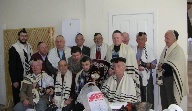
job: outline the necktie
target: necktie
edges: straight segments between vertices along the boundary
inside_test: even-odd
[[[100,47],[97,47],[96,55],[96,59],[101,59],[101,54],[100,49],[101,51]]]

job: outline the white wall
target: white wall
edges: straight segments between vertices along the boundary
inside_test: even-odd
[[[56,29],[56,35],[61,34],[61,22],[63,18],[69,18],[67,19],[73,18],[81,20],[81,32],[85,35],[86,41],[86,45],[90,46],[90,43],[93,43],[93,36],[95,32],[101,32],[104,37],[104,41],[107,42],[111,39],[111,35],[108,34],[108,17],[110,12],[140,11],[154,11],[156,14],[156,26],[155,37],[157,37],[157,57],[159,58],[160,54],[163,49],[165,45],[164,40],[164,33],[170,29],[174,29],[178,31],[180,35],[178,42],[184,50],[185,54],[187,58],[187,36],[186,5],[187,0],[0,0],[0,24],[5,24],[8,29],[14,28],[18,28],[27,27],[25,28],[34,27],[41,27],[54,26]],[[186,108],[186,102],[184,102]],[[186,109],[183,110],[187,111]]]

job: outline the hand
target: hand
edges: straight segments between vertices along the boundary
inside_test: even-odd
[[[46,94],[49,94],[51,90],[52,89],[46,89]]]
[[[19,87],[19,83],[18,82],[14,82],[13,85],[16,89],[17,88]]]
[[[138,66],[139,71],[144,71],[144,67],[140,66]]]
[[[64,103],[66,105],[70,104],[71,103],[73,99],[71,98],[67,99]]]
[[[56,103],[55,99],[53,97],[52,102],[55,103]]]
[[[160,62],[158,65],[158,69],[161,70],[162,70],[162,64]]]
[[[37,82],[33,83],[33,88],[36,88],[37,83],[35,83]]]
[[[28,99],[24,99],[26,100],[23,100],[23,105],[26,107],[30,104]]]
[[[54,93],[54,89],[52,88],[50,88],[50,92],[49,95],[53,95]]]
[[[109,75],[113,75],[114,74],[114,70],[109,69],[108,72]]]

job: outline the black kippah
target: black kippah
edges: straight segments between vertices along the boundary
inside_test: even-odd
[[[114,63],[122,62],[126,63],[126,59],[122,57],[120,57],[116,58],[111,59],[111,61],[109,62]]]
[[[178,40],[178,36],[179,36],[178,32],[175,30],[173,30],[174,34],[175,34],[176,40]]]

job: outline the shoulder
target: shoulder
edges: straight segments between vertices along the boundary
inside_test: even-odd
[[[33,54],[32,57],[40,56],[39,52],[37,52]]]
[[[49,53],[51,53],[56,50],[55,46],[54,48],[50,49]]]
[[[76,75],[75,80],[77,83],[77,81],[83,70],[79,71]]]
[[[85,49],[91,49],[89,47],[85,46],[82,47]]]
[[[95,44],[91,46],[90,49],[93,49],[97,46]]]

